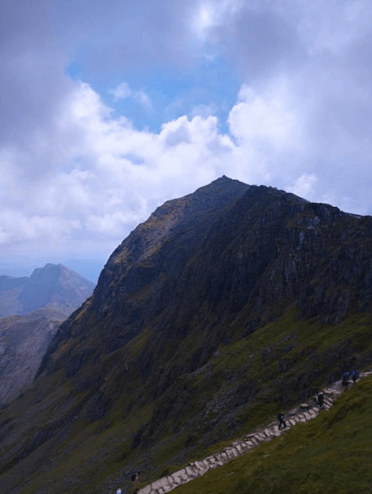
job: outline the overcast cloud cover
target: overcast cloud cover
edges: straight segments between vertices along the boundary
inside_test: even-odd
[[[166,200],[190,193],[224,174],[247,183],[271,185],[292,192],[312,201],[326,202],[353,213],[372,214],[371,128],[372,124],[372,4],[366,0],[280,0],[187,0],[88,0],[2,0],[0,18],[0,274],[19,268],[38,267],[42,262],[67,259],[95,259],[103,264],[115,247],[160,204]]]

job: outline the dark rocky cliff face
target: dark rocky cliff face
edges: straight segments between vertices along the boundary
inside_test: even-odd
[[[291,194],[265,187],[249,186],[224,177],[190,195],[164,204],[132,232],[114,252],[102,272],[93,296],[60,327],[45,355],[33,387],[4,414],[0,437],[4,438],[3,465],[0,483],[9,493],[34,491],[16,491],[15,478],[36,477],[43,459],[53,457],[55,463],[67,462],[65,451],[89,458],[75,472],[75,477],[63,475],[50,465],[47,469],[60,479],[56,492],[79,492],[87,478],[91,478],[89,492],[101,492],[114,478],[123,482],[131,468],[141,466],[150,476],[170,464],[183,464],[197,451],[236,434],[245,426],[257,423],[277,410],[313,393],[319,384],[335,378],[345,365],[365,365],[372,361],[370,330],[372,218],[349,215],[327,205],[309,203]],[[92,440],[88,431],[93,427],[100,453],[91,452]],[[47,480],[39,482],[38,493],[47,492]],[[28,439],[18,444],[19,433]],[[51,405],[55,411],[52,418],[47,411]],[[124,443],[112,441],[119,434]],[[79,443],[73,443],[78,433]]]

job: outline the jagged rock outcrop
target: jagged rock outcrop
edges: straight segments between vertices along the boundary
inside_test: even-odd
[[[60,264],[56,265],[49,263],[42,268],[38,268],[34,270],[30,277],[15,278],[8,276],[0,276],[0,316],[19,314],[23,315],[51,304],[54,304],[71,311],[79,307],[92,293],[94,288],[94,284],[68,268]]]
[[[274,188],[251,186],[224,177],[183,198],[167,202],[133,231],[113,253],[102,272],[93,295],[60,326],[43,359],[34,385],[0,416],[1,459],[0,487],[4,492],[21,494],[19,480],[28,478],[39,494],[50,491],[49,476],[59,479],[52,487],[55,492],[79,492],[84,489],[94,492],[111,489],[114,482],[124,481],[134,467],[156,479],[168,464],[185,464],[200,447],[206,450],[217,442],[234,437],[243,428],[250,427],[271,416],[280,407],[286,407],[313,394],[320,384],[336,380],[345,365],[355,364],[360,368],[371,363],[372,351],[370,333],[372,218],[346,214],[331,206],[312,203]],[[79,466],[72,466],[75,457]]]

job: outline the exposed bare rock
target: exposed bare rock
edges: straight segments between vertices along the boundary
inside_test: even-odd
[[[24,316],[8,316],[0,318],[0,404],[8,402],[13,399],[32,383],[43,356],[50,342],[57,330],[59,325],[69,316],[70,312],[56,306],[50,306],[33,312]]]

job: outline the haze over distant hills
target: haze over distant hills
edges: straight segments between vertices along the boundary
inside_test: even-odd
[[[99,275],[103,268],[108,256],[112,249],[104,253],[100,253],[90,257],[88,255],[84,258],[76,257],[72,257],[67,255],[43,256],[21,254],[21,253],[10,255],[5,259],[0,259],[0,274],[12,277],[21,278],[29,275],[35,268],[35,266],[45,266],[45,264],[51,263],[56,265],[61,264],[65,266],[95,284],[97,283]]]
[[[111,255],[102,272],[93,295],[61,325],[49,345],[32,386],[0,412],[0,491],[6,494],[70,494],[112,492],[120,485],[125,491],[131,489],[130,474],[140,469],[143,482],[150,482],[206,454],[220,444],[275,418],[279,410],[285,410],[313,395],[320,386],[336,381],[345,369],[355,365],[361,370],[372,364],[371,312],[372,300],[372,218],[350,215],[328,205],[308,202],[294,195],[269,187],[249,185],[223,177],[191,194],[165,203],[133,231]]]
[[[51,304],[57,305],[60,307],[71,311],[79,307],[93,291],[95,285],[70,269],[60,264],[57,265],[49,263],[42,268],[35,269],[30,277],[23,277],[17,278],[4,275],[0,276],[0,316],[16,314],[23,315]]]
[[[59,325],[90,296],[95,285],[61,264],[56,265],[48,263],[45,267],[35,269],[30,277],[16,278],[4,275],[0,277],[0,316],[0,346],[0,403],[5,403],[14,398],[32,382],[42,358]]]

